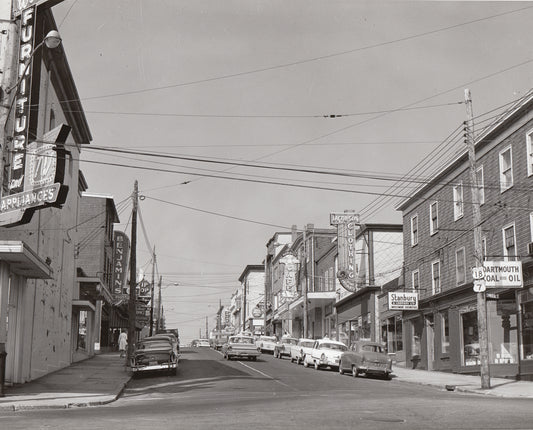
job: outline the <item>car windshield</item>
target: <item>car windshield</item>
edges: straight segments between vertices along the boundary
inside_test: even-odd
[[[253,338],[241,337],[235,337],[230,339],[230,343],[252,344],[254,344],[255,343]]]
[[[297,344],[297,340],[292,338],[282,338],[281,343],[288,344]]]
[[[160,340],[154,341],[156,340],[152,341],[142,342],[138,345],[138,350],[145,350],[162,349],[166,349],[171,348],[171,346],[169,342],[164,340]]]
[[[299,344],[300,346],[305,347],[312,347],[314,343],[313,341],[300,341]]]
[[[319,345],[319,349],[326,349],[333,350],[346,351],[347,349],[347,347],[345,345],[333,343],[323,343]]]
[[[384,353],[384,348],[378,345],[363,345],[361,348],[362,351]]]
[[[276,341],[276,337],[272,336],[263,336],[259,339],[263,340],[268,341]]]

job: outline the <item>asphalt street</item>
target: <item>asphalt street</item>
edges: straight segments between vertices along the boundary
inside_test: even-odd
[[[398,381],[369,378],[355,378],[330,370],[316,370],[291,363],[289,359],[278,359],[264,353],[257,362],[224,360],[221,354],[209,348],[195,348],[182,351],[178,375],[152,374],[143,375],[132,380],[119,400],[106,406],[63,410],[42,410],[0,413],[0,428],[19,429],[63,428],[92,429],[100,428],[127,429],[167,428],[194,429],[247,429],[252,428],[329,429],[389,429],[393,428],[414,429],[533,429],[533,413],[530,400],[502,399],[457,393]]]

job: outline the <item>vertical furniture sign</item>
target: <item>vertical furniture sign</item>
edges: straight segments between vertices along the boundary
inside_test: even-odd
[[[356,278],[357,273],[356,258],[356,235],[360,222],[359,215],[352,211],[346,211],[343,213],[330,213],[330,225],[337,226],[338,267],[337,272],[337,277],[344,289],[354,293],[357,289]]]
[[[9,195],[20,193],[24,190],[24,171],[29,134],[30,115],[31,91],[33,63],[33,55],[35,36],[35,27],[36,21],[35,6],[22,11],[20,21],[18,63],[17,85],[14,103],[15,114],[13,139],[11,149],[8,190]]]

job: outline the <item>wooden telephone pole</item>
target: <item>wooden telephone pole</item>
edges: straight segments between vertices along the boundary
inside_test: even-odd
[[[150,330],[149,332],[151,337],[153,335],[154,327],[154,301],[155,279],[155,270],[156,262],[155,245],[153,250],[152,267],[152,273],[151,294],[150,319]]]
[[[137,231],[137,221],[138,199],[138,181],[135,179],[134,187],[134,191],[132,196],[133,204],[132,216],[131,235],[130,266],[130,283],[129,306],[128,344],[128,359],[131,359],[133,355],[136,335],[136,253]]]
[[[475,267],[479,268],[483,266],[482,233],[481,230],[481,215],[478,180],[477,181],[475,148],[474,135],[472,102],[470,89],[464,91],[467,116],[465,124],[465,142],[468,150],[469,166],[473,213],[474,245]],[[487,315],[485,287],[484,284],[474,290],[477,291],[477,311],[478,333],[480,349],[480,363],[481,385],[481,389],[490,389],[490,383],[488,344]]]

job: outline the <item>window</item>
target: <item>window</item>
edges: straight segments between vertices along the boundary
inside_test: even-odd
[[[533,242],[533,212],[531,213],[530,214],[530,241]]]
[[[457,220],[463,217],[464,212],[463,189],[462,182],[453,187],[453,193],[454,215],[454,220]]]
[[[419,282],[419,270],[416,270],[412,272],[412,286],[413,290],[419,290],[420,285]]]
[[[433,294],[437,294],[441,292],[440,273],[440,261],[434,261],[431,266],[432,272],[432,290]]]
[[[456,279],[457,285],[463,285],[466,281],[466,268],[465,253],[465,249],[464,247],[457,250],[456,251]]]
[[[440,313],[441,317],[441,325],[442,329],[441,338],[441,354],[445,354],[449,353],[450,340],[449,339],[449,320],[448,313],[449,312],[445,311]]]
[[[419,216],[415,215],[411,218],[411,246],[414,246],[418,244],[418,217]]]
[[[533,175],[533,130],[531,130],[526,134],[527,148],[527,176],[529,176]]]
[[[517,253],[516,250],[516,246],[515,227],[513,223],[512,225],[502,228],[503,240],[503,254],[506,261],[512,261],[516,260]]]
[[[478,189],[479,204],[482,205],[485,203],[484,184],[484,177],[483,166],[480,166],[476,171],[476,177]]]
[[[483,239],[482,237],[482,259],[483,261],[487,261],[488,260],[487,251],[487,240],[485,236]]]
[[[438,232],[438,202],[436,201],[430,204],[430,235],[433,235]]]
[[[512,157],[511,146],[501,151],[499,155],[500,177],[500,191],[503,192],[512,187],[513,185]]]

